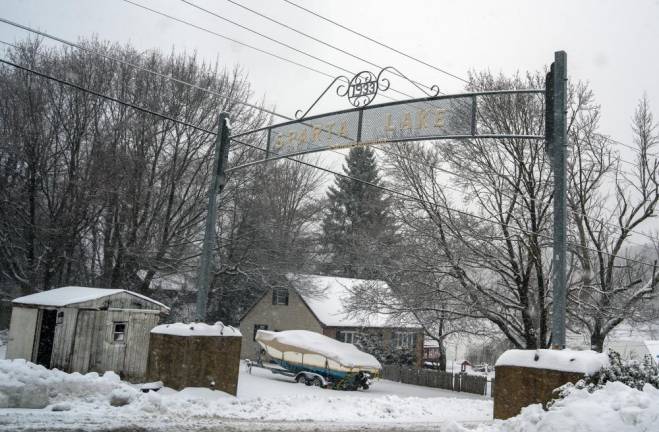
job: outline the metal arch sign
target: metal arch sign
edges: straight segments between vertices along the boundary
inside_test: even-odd
[[[265,159],[233,167],[229,171],[277,159],[322,151],[396,142],[469,138],[508,138],[545,139],[542,135],[479,134],[477,122],[478,99],[482,97],[529,93],[544,93],[544,89],[509,90],[449,95],[437,95],[439,90],[435,85],[431,89],[435,94],[422,98],[370,105],[377,93],[389,89],[389,80],[381,75],[390,68],[385,68],[377,76],[367,71],[358,73],[351,81],[344,77],[337,77],[303,115],[300,110],[296,115],[298,119],[243,133],[231,138],[235,139],[261,133],[257,140],[265,140]],[[334,84],[343,81],[336,89],[338,96],[345,96],[356,108],[306,117],[307,113]]]
[[[430,100],[426,99],[376,105],[315,116],[300,120],[283,123],[269,128],[269,136],[267,147],[271,152],[280,155],[286,155],[345,148],[357,145],[368,145],[396,141],[431,139],[443,136],[468,135],[472,133],[471,113],[474,100],[470,97],[462,98],[446,98]]]

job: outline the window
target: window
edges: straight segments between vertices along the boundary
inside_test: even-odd
[[[398,348],[414,348],[416,341],[416,334],[413,332],[394,332],[394,346]]]
[[[56,317],[56,325],[62,324],[63,322],[64,312],[62,311],[58,311]]]
[[[125,343],[125,336],[126,328],[127,324],[124,322],[114,322],[113,325],[114,325],[113,334],[113,341],[116,343]]]
[[[355,331],[341,331],[337,332],[337,339],[340,341],[347,343],[353,344],[357,342],[359,336],[359,332]]]
[[[289,298],[289,294],[288,289],[284,288],[274,288],[273,291],[272,304],[275,305],[288,305]]]
[[[254,327],[253,336],[253,340],[255,340],[255,337],[258,330],[266,330],[268,329],[268,325],[264,324],[255,324]]]

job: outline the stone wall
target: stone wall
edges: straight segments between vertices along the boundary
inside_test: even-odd
[[[150,338],[147,377],[147,381],[162,381],[165,386],[178,390],[188,387],[204,387],[222,391],[236,396],[238,379],[241,344],[241,336],[180,336],[151,333]]]
[[[540,403],[546,407],[548,402],[554,398],[554,390],[568,382],[575,383],[585,376],[580,373],[512,366],[496,366],[496,391],[494,395],[494,419],[506,419],[518,415],[523,407],[533,404]]]

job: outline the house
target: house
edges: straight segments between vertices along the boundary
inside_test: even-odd
[[[145,379],[150,331],[170,312],[168,307],[147,297],[122,289],[107,289],[69,286],[13,299],[6,358],[11,359],[21,358],[51,368],[80,373],[114,371],[127,380],[138,381]]]
[[[243,335],[241,358],[254,358],[261,348],[254,339],[257,331],[261,329],[278,331],[289,330],[307,330],[317,332],[344,342],[353,343],[362,335],[369,335],[381,341],[383,349],[398,348],[407,348],[415,354],[417,366],[421,366],[423,359],[423,330],[417,325],[396,321],[386,314],[380,314],[362,317],[347,313],[344,309],[343,302],[349,298],[351,289],[361,284],[368,283],[384,284],[384,282],[323,276],[298,275],[289,277],[290,282],[289,286],[269,289],[252,305],[242,317],[240,323],[240,330]]]
[[[423,351],[423,355],[424,363],[435,363],[439,362],[441,355],[439,344],[436,339],[425,338],[424,341]]]
[[[655,362],[659,362],[658,354],[659,356],[659,320],[655,320],[642,323],[636,323],[624,321],[611,331],[607,336],[604,343],[604,352],[611,350],[618,352],[623,359],[627,359],[642,360],[646,355],[650,355]],[[566,344],[568,348],[577,349],[590,349],[590,341],[588,335],[568,331],[566,334]]]

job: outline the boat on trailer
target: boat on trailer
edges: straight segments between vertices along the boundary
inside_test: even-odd
[[[368,389],[372,378],[379,376],[381,370],[381,366],[377,359],[369,354],[361,351],[351,344],[341,342],[318,333],[304,330],[291,330],[278,332],[258,330],[255,339],[263,349],[266,358],[261,357],[255,362],[247,360],[249,370],[255,366],[267,369],[273,373],[293,377],[297,382],[321,387],[348,390]]]

